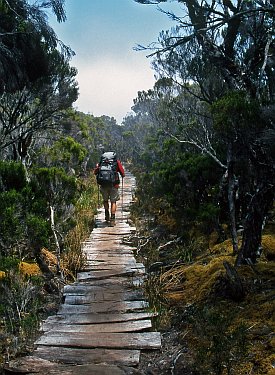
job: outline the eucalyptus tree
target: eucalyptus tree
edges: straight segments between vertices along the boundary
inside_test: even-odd
[[[265,220],[274,198],[274,159],[270,151],[270,144],[267,140],[274,134],[274,96],[275,92],[274,45],[275,19],[274,4],[268,0],[250,1],[236,0],[219,1],[177,0],[182,6],[182,16],[166,12],[178,25],[169,32],[162,32],[159,41],[151,55],[155,57],[155,67],[161,76],[168,76],[181,86],[181,88],[193,94],[192,86],[187,84],[191,82],[196,83],[200,89],[198,100],[208,103],[212,120],[210,124],[212,133],[220,142],[226,152],[219,155],[220,167],[224,169],[224,178],[227,182],[228,194],[231,216],[233,243],[235,251],[238,251],[237,264],[256,261],[257,254],[261,246],[261,234]],[[242,220],[244,229],[241,250],[238,249],[234,219],[236,194],[237,190],[242,191],[246,204],[242,206]],[[174,138],[183,143],[190,142],[189,132],[181,134],[171,134]],[[160,3],[165,1],[135,0],[144,4]],[[206,150],[214,149],[211,142]],[[198,121],[197,127],[202,126]]]

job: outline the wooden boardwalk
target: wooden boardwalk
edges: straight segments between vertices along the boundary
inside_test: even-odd
[[[160,349],[161,345],[160,333],[152,331],[151,319],[153,315],[147,311],[148,306],[144,298],[141,286],[145,272],[143,264],[136,262],[134,255],[134,248],[123,240],[132,233],[135,229],[128,224],[129,206],[132,200],[132,192],[135,181],[131,173],[125,173],[123,197],[118,203],[115,227],[110,227],[104,221],[104,209],[99,210],[96,221],[96,227],[92,232],[90,237],[83,245],[83,250],[87,257],[87,264],[85,269],[78,274],[77,281],[64,287],[64,302],[55,316],[48,317],[41,327],[42,335],[36,342],[36,348],[32,356],[22,358],[15,363],[16,368],[28,374],[69,375],[73,374],[82,375],[111,375],[141,374],[138,367],[141,350],[151,350]]]

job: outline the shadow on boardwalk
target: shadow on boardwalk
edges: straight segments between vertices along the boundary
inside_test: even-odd
[[[147,303],[144,299],[141,286],[145,272],[144,267],[141,263],[137,263],[133,254],[134,249],[127,244],[123,244],[122,238],[132,233],[135,229],[128,224],[129,206],[132,200],[132,193],[135,181],[131,174],[125,173],[123,198],[118,203],[116,227],[109,227],[104,221],[104,209],[98,212],[96,226],[91,235],[83,244],[83,250],[87,256],[87,263],[85,269],[79,273],[76,282],[64,287],[64,302],[55,316],[48,317],[41,327],[41,336],[35,343],[36,348],[32,355],[12,362],[6,373],[46,374],[51,375],[59,374],[64,375],[108,375],[141,374],[138,367],[141,350],[152,350],[159,349],[162,343],[159,332],[152,332],[151,315],[147,310]]]

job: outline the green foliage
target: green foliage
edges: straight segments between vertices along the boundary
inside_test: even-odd
[[[65,20],[65,14],[63,0],[51,0],[47,2],[38,2],[32,3],[22,0],[15,0],[11,4],[5,1],[0,3],[1,15],[1,32],[4,37],[2,41],[0,62],[2,67],[0,79],[3,83],[1,90],[5,87],[8,92],[12,92],[40,79],[51,74],[48,58],[51,51],[56,48],[59,42],[54,31],[47,22],[46,8],[51,8],[56,17],[59,22]],[[69,57],[72,52],[69,48],[62,44],[62,55]]]
[[[7,257],[1,256],[0,259],[0,271],[9,272],[13,270],[17,270],[18,268],[19,262],[20,264],[20,259],[14,257],[6,256]]]
[[[58,157],[59,156],[61,151],[63,151],[63,155],[60,156],[62,156],[61,161],[64,164],[70,162],[71,158],[75,158],[78,162],[83,162],[84,158],[87,153],[87,151],[82,145],[75,141],[72,137],[68,137],[64,138],[62,136],[55,144],[53,149],[54,155]]]
[[[259,130],[263,127],[263,123],[260,119],[259,114],[259,104],[257,101],[250,99],[243,91],[235,91],[227,94],[212,104],[211,108],[214,121],[214,128],[218,135],[222,135],[223,140],[225,136],[227,139],[234,140],[239,136],[244,136],[248,137],[250,133]]]
[[[26,180],[25,171],[23,166],[22,163],[10,161],[6,161],[0,160],[0,191],[4,191],[8,190],[15,189],[18,191],[22,190],[26,185]]]
[[[71,173],[74,172],[78,173],[82,163],[87,155],[87,151],[85,147],[79,143],[75,141],[73,137],[62,137],[54,143],[52,147],[44,147],[41,151],[43,156],[46,160],[47,165],[53,167],[53,166],[61,168]]]
[[[202,225],[205,229],[205,233],[209,233],[210,234],[215,227],[215,225],[217,221],[218,215],[219,217],[220,208],[213,204],[214,203],[208,202],[210,203],[205,203],[200,206],[197,212],[197,218],[202,224]]]
[[[216,169],[213,161],[205,155],[188,153],[176,150],[173,143],[167,142],[163,151],[158,150],[161,155],[156,162],[148,166],[149,172],[138,175],[138,185],[143,187],[137,191],[139,199],[138,204],[143,206],[145,210],[154,214],[165,213],[176,220],[178,224],[179,231],[184,231],[184,228],[179,226],[184,222],[188,222],[188,226],[200,224],[202,229],[208,233],[216,226],[219,210],[216,204],[218,188],[221,171]],[[172,149],[174,154],[170,157]],[[155,201],[152,201],[152,197],[155,197]]]
[[[66,204],[72,203],[76,197],[77,193],[77,178],[67,175],[63,168],[52,167],[50,168],[37,168],[33,170],[33,183],[39,195],[47,199],[48,204],[53,205],[65,203]]]
[[[40,217],[36,216],[32,214],[28,214],[26,218],[26,223],[28,236],[30,244],[34,246],[35,248],[40,247],[48,247],[49,245],[50,233],[50,226],[49,221],[46,220]]]
[[[24,234],[23,217],[23,205],[24,199],[23,195],[15,190],[8,190],[10,191],[0,193],[0,201],[1,209],[0,224],[1,240],[0,248],[2,253],[7,254],[18,241]]]

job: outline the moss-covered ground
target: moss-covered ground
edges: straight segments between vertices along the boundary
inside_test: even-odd
[[[163,330],[165,338],[173,329],[179,333],[177,339],[184,351],[178,358],[178,362],[182,361],[182,370],[176,371],[178,364],[174,366],[174,373],[197,374],[223,374],[245,375],[275,374],[275,236],[269,233],[263,236],[263,252],[257,263],[252,266],[243,266],[236,268],[238,279],[241,284],[243,292],[241,296],[235,296],[230,287],[231,281],[224,266],[225,261],[233,265],[235,260],[230,240],[217,244],[212,244],[193,258],[191,262],[178,264],[163,269],[157,274],[152,274],[147,283],[147,291],[155,310],[159,311],[160,315],[157,322],[157,328]],[[153,298],[151,293],[154,284]]]

